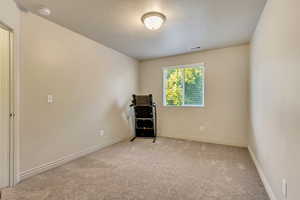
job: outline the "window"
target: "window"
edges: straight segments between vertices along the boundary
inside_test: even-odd
[[[204,68],[203,64],[195,64],[193,65],[189,65],[172,67],[168,67],[163,70],[164,83],[164,87],[163,96],[165,106],[187,106],[204,107]]]

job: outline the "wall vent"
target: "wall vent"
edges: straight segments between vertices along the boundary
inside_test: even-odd
[[[191,51],[196,51],[201,49],[201,47],[199,46],[194,47],[190,48]]]

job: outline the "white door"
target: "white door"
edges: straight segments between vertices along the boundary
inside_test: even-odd
[[[9,86],[10,80],[9,82],[10,70],[10,32],[0,27],[0,188],[3,188],[9,186],[9,145],[10,141],[9,137],[10,131],[10,119],[9,115],[10,111],[10,95]]]

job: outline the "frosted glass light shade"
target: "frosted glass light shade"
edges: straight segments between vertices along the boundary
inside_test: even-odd
[[[151,12],[144,14],[142,17],[142,22],[144,23],[145,27],[149,29],[150,30],[155,30],[160,29],[164,22],[165,22],[166,18],[163,14],[156,12]]]

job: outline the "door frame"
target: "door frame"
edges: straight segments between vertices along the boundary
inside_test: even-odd
[[[9,104],[9,122],[10,120],[9,129],[9,187],[15,186],[19,181],[19,154],[18,129],[18,121],[16,117],[16,111],[18,111],[18,101],[17,97],[19,97],[19,93],[17,89],[17,84],[18,76],[17,76],[19,68],[18,68],[16,63],[17,57],[17,53],[15,44],[16,36],[15,31],[0,20],[0,28],[9,31],[10,48],[9,59],[9,99],[10,97]]]

